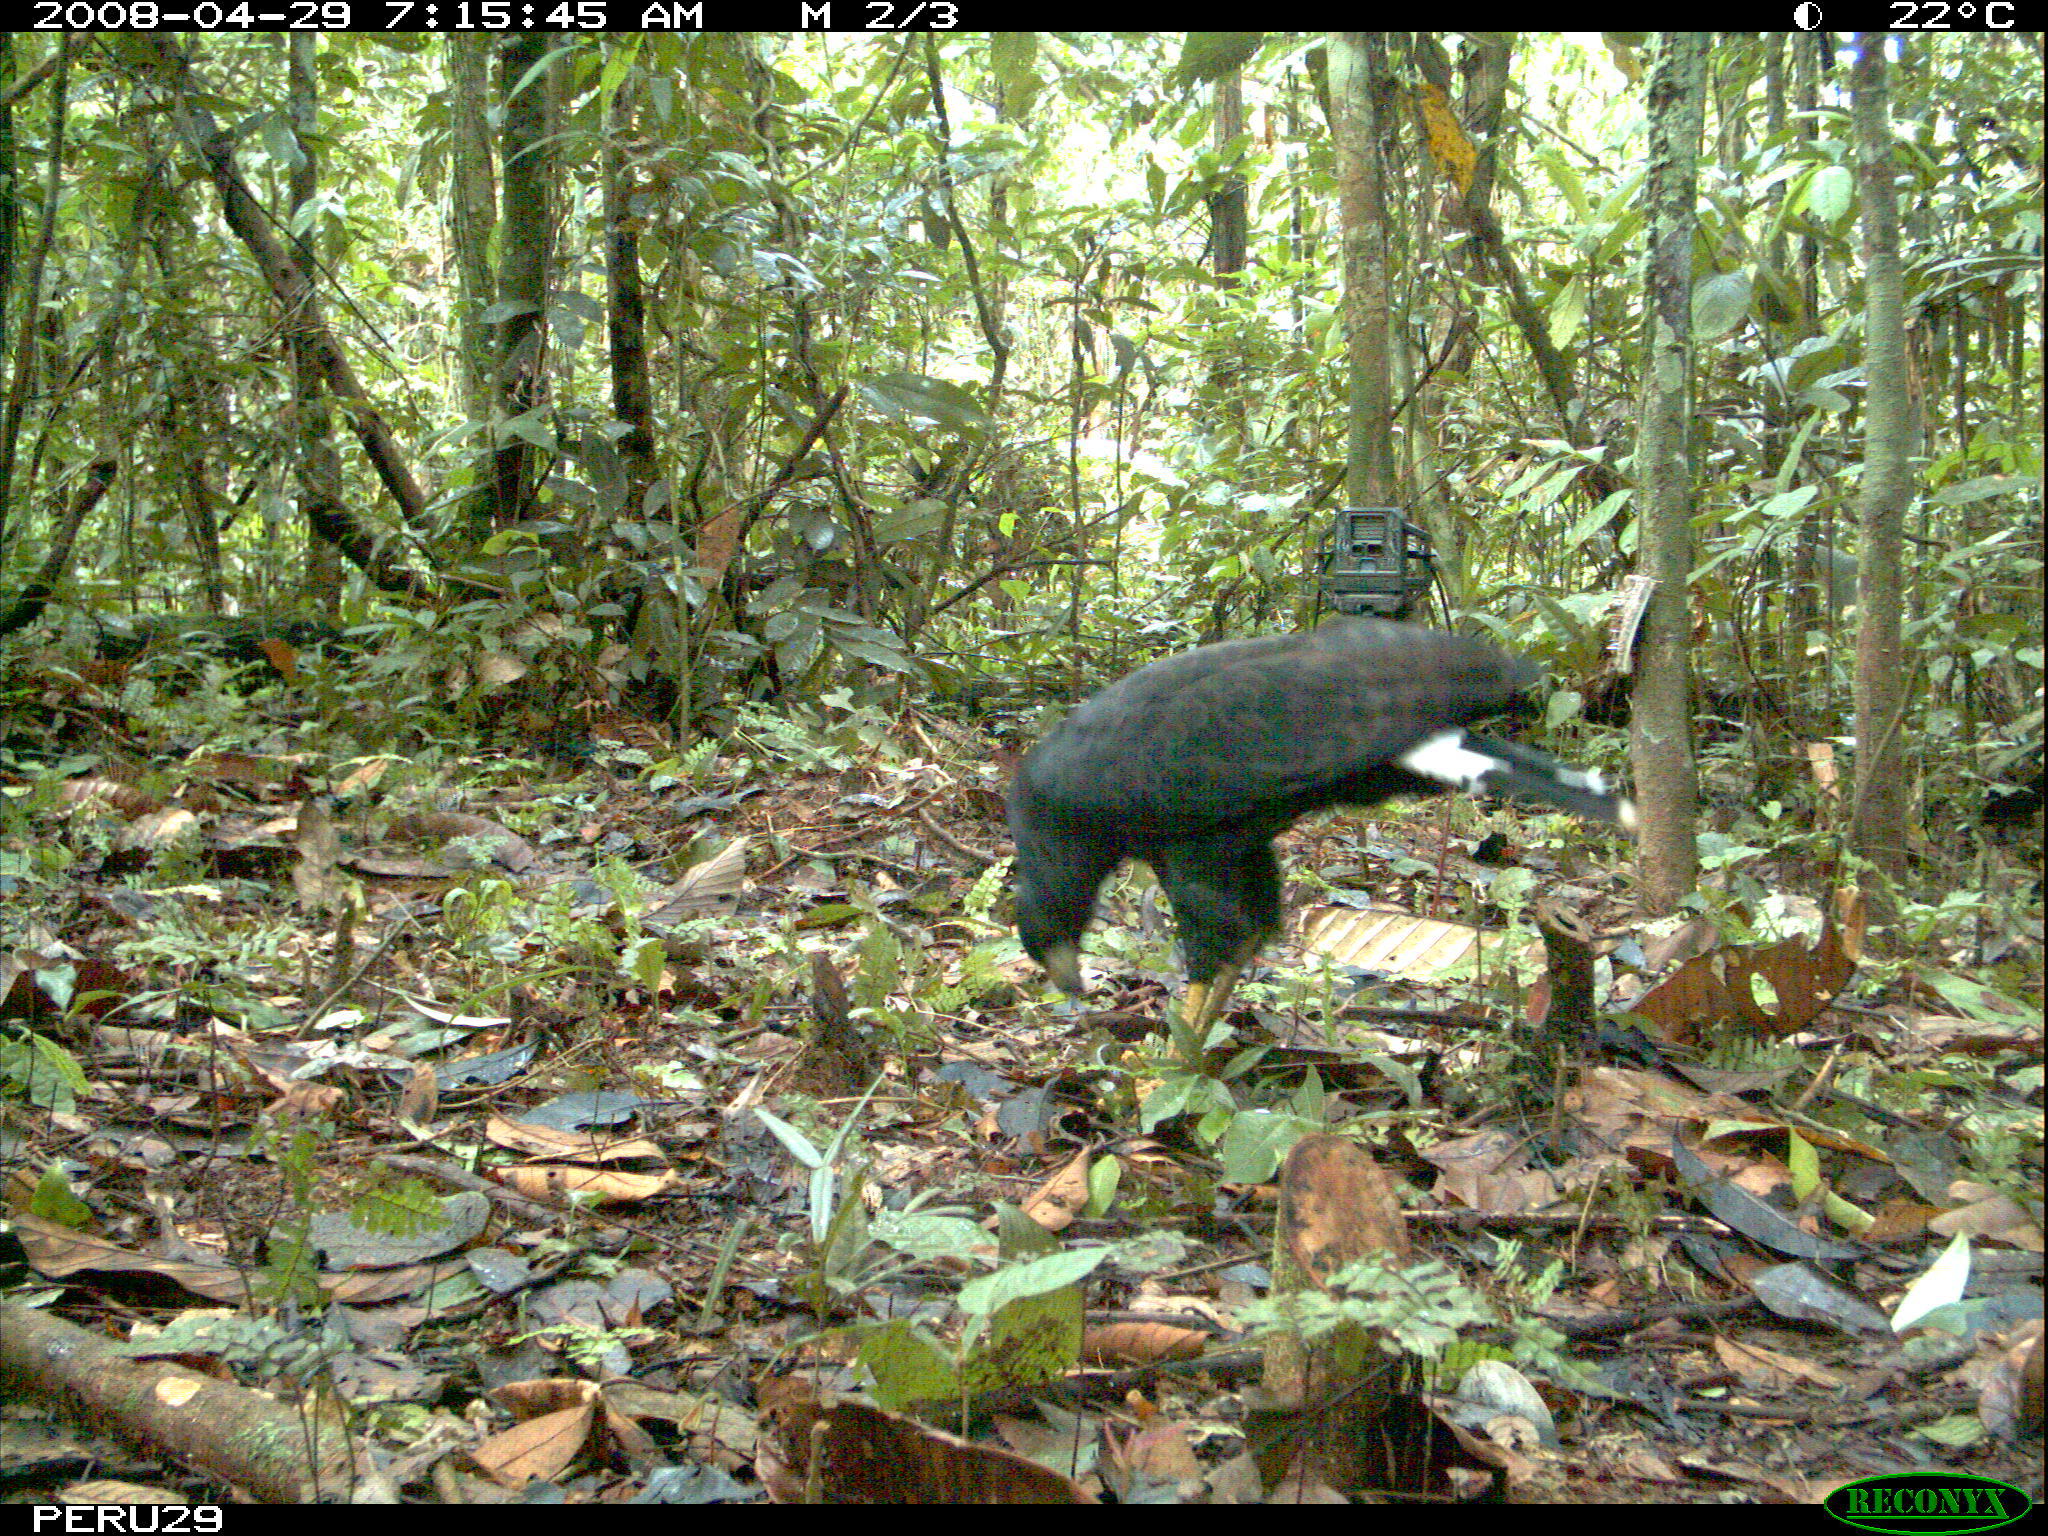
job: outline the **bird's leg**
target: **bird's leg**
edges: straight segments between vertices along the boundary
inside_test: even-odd
[[[1242,972],[1244,961],[1226,961],[1208,983],[1191,982],[1183,1000],[1180,1020],[1198,1048],[1208,1024],[1222,1013]]]
[[[1170,1021],[1168,1033],[1178,1054],[1190,1070],[1198,1070],[1209,1025],[1223,1010],[1243,969],[1244,960],[1225,962],[1208,982],[1191,981],[1184,995],[1178,1017]]]

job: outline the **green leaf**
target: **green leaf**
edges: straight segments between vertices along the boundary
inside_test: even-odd
[[[1227,1183],[1255,1184],[1270,1181],[1288,1151],[1304,1136],[1321,1129],[1321,1123],[1295,1115],[1258,1110],[1240,1111],[1232,1117],[1219,1145],[1220,1179]]]
[[[1023,1263],[1005,1266],[992,1274],[969,1281],[960,1291],[956,1304],[969,1315],[987,1317],[1012,1302],[1048,1294],[1077,1283],[1102,1263],[1110,1251],[1102,1247],[1067,1250]]]
[[[1965,1016],[1982,1022],[2005,1025],[2029,1019],[2038,1026],[2041,1014],[2038,1005],[2031,1009],[2019,1001],[1967,978],[1940,971],[1923,972],[1923,979],[1947,1002]]]
[[[60,1165],[53,1162],[47,1166],[29,1201],[29,1211],[34,1216],[75,1230],[84,1229],[93,1219],[92,1212],[71,1190],[66,1173]]]
[[[1027,119],[1043,84],[1035,68],[1038,54],[1038,34],[1027,31],[1002,31],[991,34],[990,43],[990,71],[1003,89],[1005,114],[1011,122],[1021,122]]]
[[[1264,36],[1257,32],[1190,32],[1185,35],[1181,55],[1174,68],[1173,79],[1179,85],[1207,83],[1218,79],[1239,68],[1255,54]]]
[[[1967,1234],[1958,1232],[1930,1269],[1911,1285],[1901,1299],[1892,1317],[1893,1329],[1899,1333],[1921,1322],[1938,1309],[1960,1301],[1963,1297],[1971,1269],[1971,1252]]]
[[[949,1352],[923,1329],[904,1320],[894,1320],[868,1333],[859,1346],[854,1357],[869,1374],[877,1401],[886,1409],[897,1410],[916,1402],[956,1401],[960,1394],[959,1377]]]
[[[777,1138],[798,1162],[807,1168],[818,1169],[823,1163],[823,1156],[801,1131],[757,1105],[752,1111]]]
[[[921,669],[915,662],[898,651],[871,642],[844,638],[834,634],[832,641],[836,649],[845,654],[886,669],[912,675],[921,675]]]
[[[1121,1182],[1121,1163],[1116,1157],[1103,1157],[1095,1160],[1090,1166],[1087,1178],[1089,1194],[1087,1215],[1097,1218],[1106,1215],[1112,1206]]]
[[[0,1035],[0,1083],[11,1092],[18,1092],[37,1107],[60,1113],[74,1113],[78,1097],[87,1091],[89,1081],[81,1065],[62,1045],[42,1035]]]
[[[895,1251],[922,1262],[941,1259],[981,1264],[990,1245],[989,1233],[978,1223],[965,1217],[884,1210],[876,1213],[870,1226],[870,1237]]]
[[[1791,1177],[1791,1186],[1794,1199],[1804,1204],[1821,1185],[1821,1173],[1817,1152],[1814,1145],[1794,1130],[1790,1135],[1786,1164]]]
[[[943,380],[905,372],[869,376],[856,385],[876,408],[891,416],[927,419],[962,435],[981,436],[989,430],[991,422],[973,395],[960,386]]]
[[[948,504],[939,498],[925,497],[916,499],[903,507],[875,518],[872,531],[875,541],[880,544],[898,543],[935,534],[942,528]]]
[[[651,993],[658,988],[667,959],[665,947],[661,938],[648,936],[628,945],[622,957],[622,969],[645,989]]]
[[[1692,297],[1692,325],[1696,341],[1711,341],[1730,334],[1740,326],[1749,312],[1753,287],[1751,275],[1745,270],[1712,276],[1694,286]]]
[[[962,1390],[974,1395],[1006,1389],[1029,1388],[1062,1378],[1077,1364],[1083,1324],[1082,1298],[1077,1286],[1067,1286],[1047,1294],[1020,1299],[1001,1308],[990,1320],[988,1336],[978,1342],[962,1366]]]
[[[1589,218],[1590,204],[1583,181],[1563,153],[1552,146],[1546,146],[1534,152],[1533,158],[1549,178],[1556,189],[1565,199],[1576,218],[1583,222]]]
[[[1565,547],[1575,549],[1581,546],[1597,532],[1607,527],[1621,508],[1632,496],[1631,490],[1623,489],[1612,493],[1579,517],[1565,536]]]
[[[1575,276],[1551,303],[1548,318],[1548,332],[1552,344],[1561,348],[1570,346],[1580,334],[1586,318],[1587,290],[1582,278]]]
[[[1817,171],[1808,185],[1806,201],[1808,208],[1821,220],[1830,225],[1841,224],[1853,206],[1855,193],[1853,174],[1843,166],[1828,165]]]

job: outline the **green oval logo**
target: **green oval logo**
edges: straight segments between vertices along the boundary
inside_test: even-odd
[[[1843,1485],[1827,1496],[1822,1507],[1841,1521],[1866,1531],[1921,1536],[1926,1532],[1957,1536],[1961,1533],[1991,1530],[2022,1518],[2032,1508],[2027,1494],[2011,1485],[1976,1476],[1928,1472],[1874,1476]]]

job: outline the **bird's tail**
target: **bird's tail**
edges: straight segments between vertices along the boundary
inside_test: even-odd
[[[1399,758],[1401,765],[1417,775],[1463,789],[1513,798],[1538,800],[1586,818],[1611,822],[1633,832],[1637,821],[1634,802],[1613,790],[1599,772],[1576,769],[1546,754],[1518,744],[1472,735],[1460,730],[1446,730],[1426,739]]]

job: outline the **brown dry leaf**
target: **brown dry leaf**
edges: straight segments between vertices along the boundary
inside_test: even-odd
[[[263,637],[256,642],[258,648],[284,680],[289,683],[297,681],[296,657],[298,652],[289,643],[274,637]]]
[[[1272,1505],[1300,1506],[1315,1505],[1349,1505],[1352,1501],[1321,1479],[1307,1472],[1299,1462],[1290,1467],[1267,1495],[1265,1502]]]
[[[200,819],[184,807],[174,805],[151,811],[133,820],[113,840],[113,849],[117,852],[149,851],[159,849],[198,829]]]
[[[357,764],[332,784],[332,792],[338,799],[351,799],[379,783],[395,760],[389,757],[377,757]]]
[[[1023,1202],[1023,1208],[1033,1221],[1050,1233],[1064,1230],[1087,1205],[1089,1199],[1088,1172],[1091,1160],[1087,1152],[1077,1155],[1048,1179]]]
[[[1854,893],[1839,893],[1833,906],[1823,915],[1821,933],[1810,944],[1798,935],[1768,945],[1720,948],[1694,957],[1635,1001],[1630,1011],[1647,1022],[1653,1035],[1666,1042],[1690,1041],[1708,1023],[1735,1022],[1758,1034],[1778,1037],[1798,1032],[1822,1012],[1853,976],[1865,932],[1865,907]]]
[[[1213,1505],[1239,1505],[1264,1503],[1265,1497],[1256,1459],[1248,1452],[1241,1452],[1212,1469],[1206,1476],[1207,1502]]]
[[[1886,1201],[1873,1213],[1871,1225],[1859,1235],[1865,1243],[1879,1247],[1910,1242],[1923,1237],[1927,1231],[1929,1222],[1940,1214],[1939,1208],[1915,1199],[1898,1197]]]
[[[637,1381],[621,1379],[604,1383],[601,1389],[609,1412],[625,1415],[637,1422],[651,1420],[673,1426],[701,1444],[714,1448],[719,1464],[731,1469],[742,1465],[756,1453],[759,1432],[754,1418],[743,1409],[713,1393],[658,1390]]]
[[[603,1428],[612,1448],[638,1472],[647,1473],[664,1464],[660,1446],[651,1435],[629,1417],[615,1410],[608,1399],[600,1397]]]
[[[78,812],[109,808],[124,816],[134,817],[144,814],[161,803],[159,798],[109,778],[97,776],[63,781],[57,788],[58,803]]]
[[[517,1122],[495,1113],[486,1125],[485,1135],[493,1144],[530,1156],[574,1158],[603,1162],[665,1158],[660,1144],[643,1137],[620,1138]]]
[[[1525,1138],[1494,1131],[1485,1131],[1435,1145],[1423,1156],[1440,1171],[1434,1192],[1445,1206],[1459,1206],[1485,1214],[1520,1214],[1549,1208],[1562,1193],[1555,1173],[1532,1164]]]
[[[390,836],[423,841],[453,842],[465,839],[475,839],[488,849],[492,862],[511,873],[523,872],[535,862],[538,855],[527,840],[499,824],[481,816],[455,812],[434,812],[402,816],[391,822]]]
[[[1616,1474],[1635,1480],[1677,1486],[1687,1482],[1685,1475],[1654,1446],[1639,1442],[1620,1447],[1614,1466]]]
[[[1114,1463],[1129,1474],[1140,1474],[1155,1482],[1183,1483],[1200,1480],[1204,1470],[1188,1442],[1186,1425],[1162,1419],[1140,1429],[1121,1441],[1111,1438],[1110,1451]]]
[[[675,887],[673,900],[699,906],[738,896],[744,880],[747,839],[737,838],[710,858],[694,865],[686,871]]]
[[[81,956],[62,950],[52,954],[23,948],[0,956],[0,1017],[25,1019],[32,1024],[52,1022],[59,1013],[96,1021],[133,1001],[144,988],[135,976],[99,956]],[[59,971],[67,967],[72,971],[69,1004],[61,1010],[36,974],[40,971]]]
[[[170,1281],[199,1296],[225,1304],[245,1303],[256,1278],[234,1268],[154,1258],[110,1241],[64,1227],[25,1212],[15,1212],[9,1219],[33,1269],[52,1280],[83,1273],[148,1275]]]
[[[1601,1143],[1619,1150],[1636,1170],[1661,1175],[1669,1172],[1669,1145],[1673,1124],[1707,1124],[1717,1118],[1731,1118],[1749,1113],[1747,1101],[1699,1091],[1683,1082],[1657,1073],[1603,1067],[1587,1072],[1579,1085],[1568,1091],[1563,1102],[1565,1114],[1581,1118]]]
[[[737,503],[697,523],[695,563],[722,576],[737,552],[741,510]]]
[[[460,1258],[425,1263],[407,1264],[384,1269],[362,1270],[322,1275],[318,1280],[324,1295],[337,1303],[359,1306],[379,1305],[424,1294],[436,1286],[468,1276],[468,1264]],[[471,1315],[487,1302],[480,1296],[472,1301],[435,1309],[431,1316],[441,1318]]]
[[[1720,946],[1719,932],[1711,918],[1699,916],[1690,919],[1668,933],[1648,936],[1643,943],[1644,958],[1643,967],[1650,973],[1660,973],[1669,967],[1712,952]]]
[[[2009,1051],[2025,1051],[2037,1057],[2042,1053],[2043,1027],[2039,1015],[2004,1025],[1943,1014],[1909,1014],[1892,1018],[1907,1034],[1906,1046],[1913,1051],[1926,1054],[1957,1053],[1975,1056],[1993,1056]]]
[[[1233,1332],[1237,1323],[1228,1305],[1219,1305],[1207,1297],[1157,1289],[1154,1282],[1147,1281],[1130,1297],[1129,1306],[1134,1310],[1170,1324],[1187,1324],[1196,1319],[1205,1320],[1220,1330]]]
[[[1891,1157],[1875,1145],[1817,1125],[1803,1123],[1795,1127],[1775,1116],[1745,1108],[1731,1117],[1717,1112],[1702,1139],[1703,1145],[1719,1146],[1731,1138],[1762,1134],[1775,1138],[1788,1137],[1795,1132],[1811,1144],[1821,1149],[1846,1153],[1888,1166]]]
[[[537,1478],[551,1480],[570,1467],[591,1443],[598,1420],[599,1394],[595,1383],[562,1384],[581,1400],[568,1407],[542,1412],[487,1440],[469,1452],[469,1458],[477,1467],[505,1487],[518,1488]],[[540,1401],[553,1401],[562,1393],[516,1390],[540,1385],[525,1382],[491,1394],[493,1398],[517,1415]]]
[[[529,1198],[561,1202],[573,1199],[600,1205],[639,1204],[679,1189],[681,1181],[672,1170],[650,1175],[558,1165],[530,1165],[497,1171],[499,1181]]]
[[[642,922],[656,931],[669,929],[706,910],[727,909],[735,905],[743,888],[748,839],[738,838],[704,861],[692,866],[675,886],[664,892],[643,913]]]
[[[1814,783],[1829,802],[1838,802],[1840,793],[1839,774],[1832,742],[1807,742],[1805,749]]]
[[[268,756],[228,750],[211,750],[198,753],[186,760],[185,770],[195,777],[226,783],[256,794],[275,789],[292,778],[295,770],[291,762]]]
[[[1174,1326],[1168,1323],[1120,1322],[1084,1329],[1080,1355],[1087,1363],[1104,1366],[1148,1364],[1166,1360],[1199,1359],[1207,1344],[1207,1335],[1201,1331]]]
[[[2006,1334],[2003,1357],[1995,1374],[1985,1386],[1979,1401],[1979,1415],[1986,1426],[2003,1433],[2041,1435],[2043,1427],[2044,1407],[2043,1320],[2037,1317],[2025,1321]]]
[[[214,1065],[223,1066],[235,1084],[245,1086],[254,1078],[238,1057],[221,1049],[221,1041],[160,1030],[103,1025],[92,1030],[91,1043],[97,1063],[103,1066],[136,1066],[155,1076],[169,1073],[182,1064],[198,1074],[199,1085],[217,1090],[224,1086],[207,1070]]]
[[[300,1081],[288,1083],[283,1094],[270,1105],[266,1112],[267,1117],[284,1122],[308,1122],[316,1120],[338,1118],[347,1102],[347,1092],[339,1086]]]
[[[1424,82],[1418,96],[1422,122],[1431,160],[1461,194],[1469,195],[1477,172],[1478,151],[1443,89],[1432,82]]]
[[[1779,1393],[1791,1391],[1803,1385],[1816,1385],[1832,1390],[1840,1387],[1846,1379],[1838,1373],[1808,1359],[1742,1342],[1718,1335],[1713,1342],[1717,1357],[1744,1385],[1753,1391]]]
[[[355,873],[375,879],[425,881],[446,881],[455,877],[462,872],[435,859],[419,857],[396,857],[353,850],[345,859],[346,866]]]
[[[396,1117],[401,1123],[417,1127],[430,1126],[438,1107],[439,1079],[432,1065],[417,1061],[412,1068],[396,1109]]]
[[[526,662],[511,653],[495,650],[486,650],[476,668],[476,684],[478,691],[486,694],[495,692],[524,676],[530,668]]]
[[[1502,1485],[1519,1488],[1533,1483],[1542,1458],[1540,1453],[1525,1454],[1502,1439],[1520,1439],[1534,1431],[1528,1420],[1513,1414],[1504,1414],[1486,1423],[1484,1432],[1439,1420],[1471,1464],[1466,1466],[1450,1465],[1445,1468],[1454,1497],[1473,1502],[1498,1496]]]
[[[756,1466],[773,1499],[779,1502],[873,1503],[1064,1504],[1097,1502],[1080,1486],[1021,1455],[932,1429],[906,1417],[824,1393],[802,1378],[786,1377],[760,1383],[758,1397],[774,1432]]]
[[[1507,940],[1505,933],[1418,917],[1395,908],[1377,907],[1365,909],[1329,906],[1310,908],[1303,914],[1299,941],[1304,949],[1328,957],[1333,963],[1369,969],[1394,978],[1429,980],[1467,961],[1476,951],[1497,949]]]
[[[341,911],[347,904],[353,886],[337,869],[340,856],[340,838],[327,807],[316,797],[308,797],[298,808],[295,840],[298,858],[291,872],[294,889],[300,904],[309,910]]]
[[[538,1377],[509,1382],[488,1391],[489,1398],[519,1421],[526,1421],[591,1401],[598,1389],[594,1384],[580,1379],[556,1377]]]
[[[1929,1221],[1929,1230],[1945,1238],[1961,1232],[1977,1238],[1991,1238],[2025,1252],[2043,1253],[2043,1234],[2039,1222],[2016,1201],[1994,1189],[1959,1181],[1948,1193],[1960,1204]]]
[[[1374,1161],[1354,1143],[1334,1135],[1320,1134],[1303,1137],[1289,1154],[1282,1173],[1280,1219],[1285,1246],[1304,1273],[1323,1285],[1331,1274],[1371,1252],[1386,1253],[1394,1263],[1406,1262],[1411,1249],[1404,1219],[1390,1182]]]
[[[184,1494],[165,1487],[105,1479],[76,1482],[59,1490],[56,1496],[60,1503],[69,1504],[173,1505],[188,1505],[192,1501]],[[171,1522],[164,1521],[164,1528],[169,1529]]]
[[[55,648],[40,648],[19,654],[16,669],[18,682],[39,691],[47,703],[53,706],[60,700],[81,699],[89,707],[103,707],[103,701],[94,700],[89,693],[92,688],[110,688],[122,683],[129,669],[128,664],[96,657],[70,656]]]

